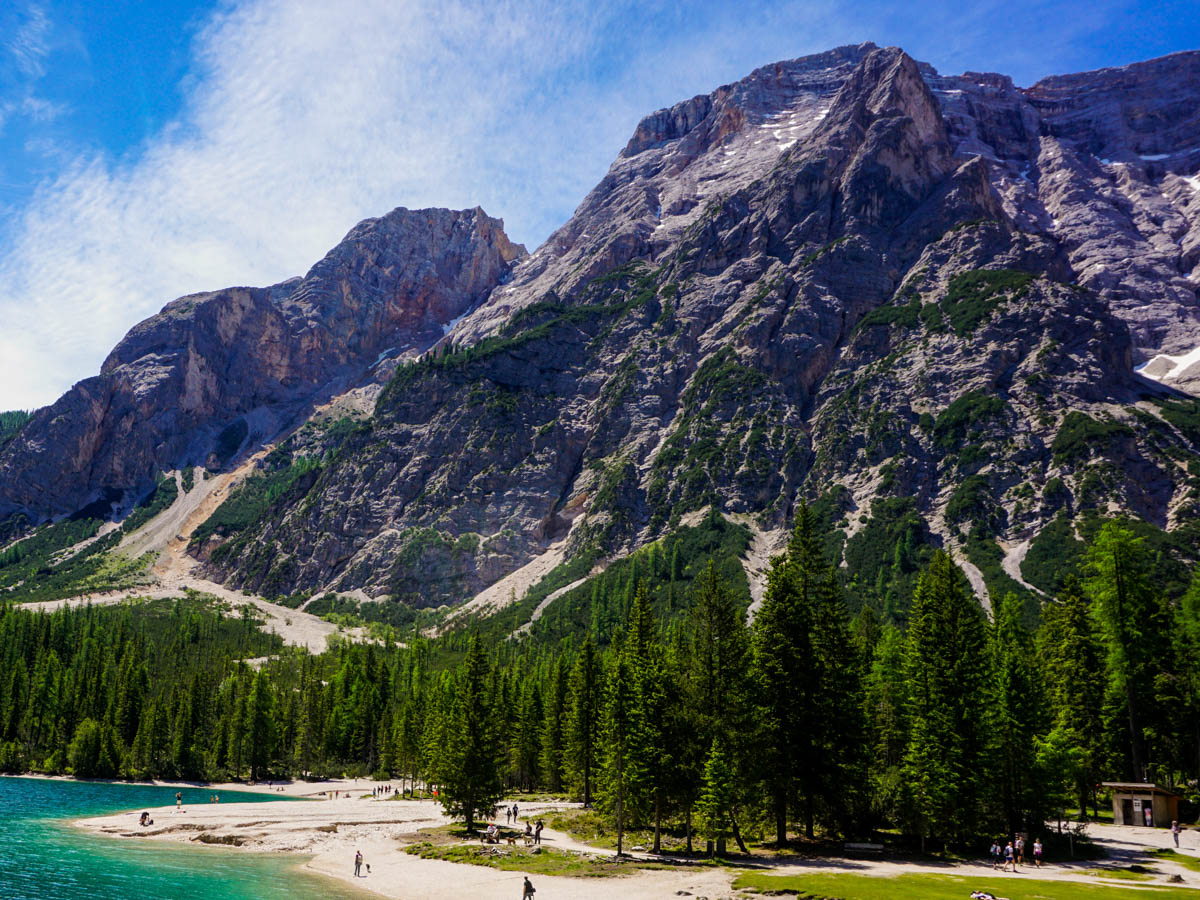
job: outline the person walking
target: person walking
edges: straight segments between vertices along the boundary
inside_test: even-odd
[[[1018,835],[1015,842],[1016,860],[1019,865],[1024,864],[1024,848],[1025,844],[1023,836]]]
[[[1002,853],[1002,851],[998,840],[993,840],[992,844],[990,848],[991,865],[994,870],[1000,868]]]
[[[524,878],[522,900],[532,900],[536,890],[527,876]]]
[[[363,862],[363,856],[361,852],[356,850],[354,861],[354,877],[361,877],[360,873]]]
[[[1179,848],[1179,841],[1181,830],[1178,820],[1172,820],[1171,826],[1170,830],[1174,841],[1175,848]]]
[[[1041,864],[1043,851],[1043,846],[1039,836],[1039,838],[1035,840],[1033,847],[1033,854],[1035,865],[1039,868],[1041,868]]]
[[[1013,842],[1009,841],[1004,848],[1004,860],[1003,871],[1008,871],[1011,864],[1015,873],[1016,869],[1016,865]]]
[[[506,824],[511,824],[512,812],[512,807],[506,807]]]

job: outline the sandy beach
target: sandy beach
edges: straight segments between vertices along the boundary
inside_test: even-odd
[[[429,859],[405,853],[405,847],[428,839],[422,830],[450,824],[437,801],[372,798],[374,782],[342,780],[317,783],[207,785],[204,789],[218,795],[235,791],[273,792],[311,802],[210,804],[148,809],[155,823],[145,829],[137,824],[142,809],[77,821],[76,826],[115,838],[135,838],[187,842],[202,853],[208,844],[259,852],[301,854],[308,858],[303,866],[376,895],[410,900],[445,900],[482,896],[519,897],[524,873]],[[615,889],[630,900],[650,900],[674,896],[717,898],[732,896],[737,869],[680,864],[667,869],[640,869],[630,862],[628,872],[608,877],[559,877],[531,874],[540,898],[609,898]],[[1170,835],[1164,830],[1092,825],[1091,834],[1110,854],[1109,860],[1050,865],[1005,877],[1111,883],[1088,874],[1100,867],[1126,865],[1149,848],[1170,846]],[[967,875],[997,875],[984,861],[952,865],[903,861],[832,858],[763,858],[755,861],[780,875],[846,871],[881,876],[922,872]],[[563,833],[546,828],[542,846],[572,853],[611,857],[611,852],[582,844]],[[572,803],[520,803],[522,818],[536,819],[554,810],[578,806]],[[1163,880],[1178,873],[1187,887],[1200,884],[1195,873],[1168,862],[1154,863]],[[1186,833],[1184,852],[1200,855],[1200,833]],[[361,851],[365,861],[362,878],[353,876],[355,851]]]
[[[419,830],[449,824],[437,801],[373,799],[373,782],[334,781],[317,784],[293,783],[278,785],[206,785],[214,795],[232,791],[279,792],[281,796],[302,797],[311,803],[254,803],[185,805],[180,813],[172,807],[149,808],[154,824],[144,828],[137,824],[142,809],[76,821],[76,826],[116,838],[156,839],[192,843],[201,853],[206,846],[238,847],[252,851],[302,854],[311,858],[304,866],[378,895],[419,900],[442,900],[474,896],[519,896],[524,874],[486,867],[424,859],[405,853],[403,847],[426,840]],[[681,866],[670,871],[638,869],[631,865],[629,875],[618,875],[623,896],[639,900],[672,896],[681,891],[713,898],[730,894],[731,873],[700,866]],[[613,878],[570,878],[532,875],[540,897],[602,898],[611,895]],[[543,831],[543,847],[589,854],[603,853],[576,842],[561,832]],[[522,815],[535,818],[552,810],[577,806],[570,803],[521,803]],[[361,851],[371,871],[355,879],[353,862],[356,851]]]

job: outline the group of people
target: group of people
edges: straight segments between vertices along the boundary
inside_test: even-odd
[[[384,785],[373,788],[372,793],[373,798],[377,799],[393,794],[393,786],[389,784]]]
[[[1021,835],[1017,835],[1014,839],[1009,841],[1002,848],[1000,840],[994,841],[990,849],[992,868],[1008,871],[1010,866],[1013,872],[1018,871],[1019,865],[1026,864],[1025,857],[1025,840]],[[1034,864],[1040,868],[1042,862],[1043,846],[1039,837],[1034,842],[1032,849],[1032,856]]]
[[[216,804],[220,802],[218,794],[214,794],[210,796],[209,802],[212,804]]]

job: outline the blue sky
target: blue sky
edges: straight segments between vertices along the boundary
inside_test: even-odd
[[[131,325],[181,294],[233,284],[267,284],[304,271],[360,219],[399,206],[475,206],[504,218],[510,235],[532,248],[565,219],[605,170],[643,114],[740,77],[761,64],[865,40],[898,45],[949,74],[969,69],[1003,71],[1026,85],[1045,75],[1122,64],[1200,45],[1200,2],[966,0],[913,3],[744,0],[740,3],[552,0],[341,0],[235,0],[157,3],[11,0],[0,5],[0,318],[0,410],[48,403],[73,382],[97,371],[106,353]]]

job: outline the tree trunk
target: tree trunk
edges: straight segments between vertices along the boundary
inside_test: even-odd
[[[655,801],[655,824],[654,828],[653,853],[660,854],[661,850],[661,844],[660,840],[661,834],[661,802],[660,797],[656,794]]]
[[[1144,781],[1148,775],[1144,770],[1142,740],[1135,710],[1135,700],[1132,679],[1126,676],[1126,689],[1129,725],[1131,740],[1131,755],[1133,770],[1134,781]]]
[[[805,813],[806,817],[805,824],[805,833],[807,838],[811,840],[815,837],[814,826],[814,806],[811,794],[806,794],[805,801]]]
[[[692,812],[692,808],[689,804],[686,811],[685,824],[687,854],[690,856],[693,852]]]
[[[781,792],[775,802],[776,831],[777,835],[776,842],[778,846],[782,847],[786,845],[787,839],[787,809],[786,794]]]
[[[616,854],[619,858],[623,852],[623,832],[624,828],[623,805],[623,798],[619,795],[617,799],[616,810],[617,841]]]
[[[740,831],[740,828],[731,809],[730,812],[730,820],[734,837],[740,851],[745,855],[749,855],[749,851],[745,844]]]

